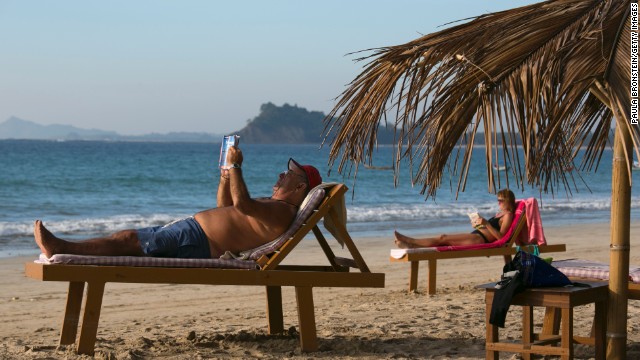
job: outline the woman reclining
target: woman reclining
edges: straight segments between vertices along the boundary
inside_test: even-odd
[[[491,243],[503,237],[510,227],[514,218],[514,212],[516,208],[515,197],[512,191],[507,189],[503,189],[498,192],[497,196],[500,212],[488,220],[481,217],[477,218],[471,222],[472,226],[476,229],[470,233],[448,234],[443,234],[437,237],[423,238],[413,238],[394,231],[396,245],[400,248],[414,248],[440,246],[452,246]]]

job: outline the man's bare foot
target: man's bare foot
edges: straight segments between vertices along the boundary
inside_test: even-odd
[[[403,235],[396,231],[394,231],[395,240],[395,244],[396,244],[398,248],[406,249],[410,248],[414,248],[415,246],[411,241],[412,239],[404,235]]]
[[[34,226],[34,234],[35,240],[40,249],[45,255],[48,258],[56,254],[61,241],[50,232],[46,229],[40,220],[36,220]]]

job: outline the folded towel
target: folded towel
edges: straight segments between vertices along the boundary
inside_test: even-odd
[[[523,231],[518,239],[516,243],[519,245],[545,245],[547,244],[542,225],[538,204],[536,198],[529,198],[523,200],[525,204],[528,231]]]
[[[435,252],[439,251],[434,247],[427,247],[426,248],[422,248],[400,249],[391,249],[390,252],[390,256],[394,258],[399,259],[403,258],[406,254],[415,253]]]

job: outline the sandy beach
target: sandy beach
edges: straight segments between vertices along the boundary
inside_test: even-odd
[[[372,271],[386,273],[386,287],[382,289],[314,288],[315,312],[320,351],[313,353],[301,353],[297,336],[298,321],[293,289],[283,288],[285,335],[269,336],[266,329],[264,291],[263,287],[112,284],[106,285],[95,355],[96,359],[150,359],[159,357],[169,359],[316,359],[396,359],[425,358],[484,359],[484,292],[475,288],[477,284],[498,280],[503,266],[501,257],[447,260],[438,263],[438,295],[426,296],[426,262],[421,268],[419,293],[407,293],[409,264],[389,263],[389,250],[393,245],[390,232],[386,237],[354,239]],[[36,256],[0,259],[0,359],[80,359],[88,357],[75,355],[73,348],[57,347],[66,293],[67,283],[40,282],[24,277],[23,264],[34,260]],[[556,259],[579,258],[609,262],[609,223],[547,228],[545,232],[549,243],[567,243],[567,252],[550,254]],[[640,301],[629,301],[627,358],[640,358]],[[290,255],[287,263],[303,263],[324,264],[323,254],[315,241],[311,237]],[[501,330],[501,337],[518,339],[520,335],[520,308],[512,307],[507,317],[506,330]],[[585,306],[575,310],[574,322],[576,334],[586,333],[591,326],[593,307]],[[631,264],[640,265],[640,223],[633,223],[631,231]],[[593,358],[593,347],[576,346],[576,359]],[[501,353],[501,359],[520,358],[512,353]]]

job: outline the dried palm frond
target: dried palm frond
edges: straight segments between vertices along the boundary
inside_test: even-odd
[[[637,154],[640,141],[640,128],[630,124],[629,1],[611,0],[554,0],[481,16],[468,22],[420,38],[405,44],[369,50],[369,54],[356,60],[368,60],[363,72],[349,84],[326,119],[325,140],[331,138],[329,161],[331,168],[339,158],[338,171],[342,173],[349,164],[349,172],[361,164],[371,164],[373,151],[377,145],[377,129],[389,118],[394,119],[395,135],[394,171],[397,182],[402,160],[407,159],[413,170],[412,183],[422,184],[421,192],[433,197],[446,171],[459,175],[455,192],[464,191],[476,134],[481,130],[484,134],[488,187],[493,192],[497,186],[522,187],[528,182],[546,193],[561,186],[568,190],[574,179],[564,171],[573,162],[581,147],[587,148],[579,169],[590,170],[596,168],[607,144],[613,124],[629,130]],[[505,172],[497,180],[491,166],[499,160],[510,165],[511,172]],[[522,147],[522,157],[518,151],[519,142]],[[503,175],[507,183],[501,185]]]

